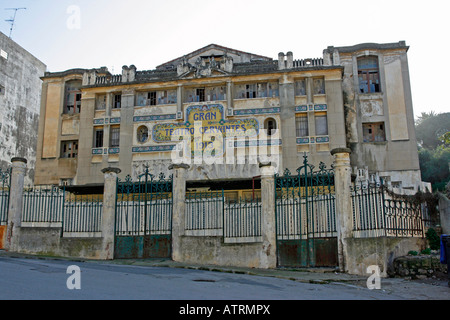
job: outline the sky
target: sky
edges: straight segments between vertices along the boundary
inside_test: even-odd
[[[270,57],[276,60],[279,52],[293,51],[294,59],[319,58],[328,46],[349,46],[361,43],[391,43],[404,40],[409,47],[408,59],[415,118],[423,112],[450,113],[450,103],[444,94],[448,89],[445,78],[450,74],[450,64],[445,54],[450,52],[448,7],[447,0],[416,1],[392,0],[363,1],[359,0],[326,0],[314,1],[292,0],[80,0],[0,0],[0,31],[9,36],[11,23],[4,21],[13,18],[14,12],[8,8],[27,8],[17,11],[12,39],[47,65],[48,72],[63,71],[74,68],[97,68],[105,66],[113,73],[120,74],[123,65],[135,65],[138,70],[150,70],[161,64],[213,43],[239,50]]]

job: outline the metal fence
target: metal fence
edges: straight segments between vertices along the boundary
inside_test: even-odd
[[[226,201],[224,208],[224,223],[223,234],[225,243],[248,242],[258,242],[262,241],[262,237],[261,222],[262,218],[261,213],[262,204],[261,199],[255,198],[245,199],[245,198],[238,201]]]
[[[10,179],[11,169],[3,170],[0,167],[0,225],[5,225],[7,224],[8,216],[9,205],[10,187]]]
[[[261,200],[257,198],[241,198],[227,197],[223,190],[218,191],[207,191],[191,192],[186,195],[185,223],[186,235],[195,236],[222,236],[224,243],[233,243],[256,242],[261,241]]]
[[[160,174],[157,180],[149,173],[147,169],[145,173],[139,177],[139,181],[133,182],[130,176],[126,177],[125,181],[118,180],[116,204],[116,214],[115,225],[116,235],[142,235],[171,234],[172,226],[172,185],[173,183],[171,175],[167,180],[164,175]]]
[[[103,195],[80,195],[70,194],[66,192],[64,202],[62,220],[62,233],[64,237],[74,236],[78,234],[85,236],[101,236],[101,226],[103,207]]]
[[[382,236],[405,237],[424,237],[423,209],[427,206],[423,203],[415,202],[404,196],[394,194],[387,189],[380,180],[380,183],[359,182],[355,183],[351,191],[353,214],[353,229],[355,237],[378,237]]]
[[[23,199],[22,222],[26,224],[30,223],[33,225],[47,223],[61,223],[64,209],[65,191],[56,186],[49,187],[37,187],[24,189],[23,195]]]

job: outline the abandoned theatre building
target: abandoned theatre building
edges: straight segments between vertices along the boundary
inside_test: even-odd
[[[343,47],[329,47],[323,51],[323,58],[294,60],[292,52],[278,53],[278,60],[213,44],[160,65],[153,70],[140,71],[134,66],[124,66],[121,75],[113,75],[104,67],[97,69],[74,69],[62,72],[48,72],[42,77],[43,83],[35,180],[36,185],[66,185],[85,189],[103,185],[104,179],[101,169],[109,167],[121,168],[119,176],[123,180],[128,174],[134,179],[148,167],[151,173],[170,175],[169,165],[174,162],[174,151],[188,156],[190,165],[185,178],[198,188],[205,181],[221,181],[219,186],[234,189],[252,189],[255,185],[255,178],[260,175],[259,161],[261,154],[250,160],[255,146],[267,146],[269,161],[276,162],[276,170],[281,173],[287,168],[292,172],[302,165],[306,153],[309,162],[317,166],[321,161],[329,168],[333,161],[330,151],[336,148],[351,148],[351,167],[383,178],[394,187],[415,190],[421,182],[413,119],[413,112],[407,55],[408,47],[403,40],[397,43],[377,44],[369,43]],[[214,156],[243,155],[244,160],[235,159],[231,162],[211,163],[196,160],[196,156],[207,153],[210,148]],[[179,148],[180,141],[191,141]],[[270,156],[280,155],[275,161]]]

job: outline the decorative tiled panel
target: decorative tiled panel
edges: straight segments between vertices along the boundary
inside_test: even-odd
[[[150,146],[134,147],[132,148],[132,152],[135,153],[141,153],[158,152],[171,151],[177,146],[175,145],[161,145],[159,146]]]
[[[260,140],[252,139],[254,140],[238,141],[234,141],[234,147],[237,148],[241,147],[258,146],[267,146],[278,145],[278,146],[282,145],[282,139],[268,140],[262,139],[264,140]]]
[[[310,144],[312,144],[329,143],[330,139],[329,140],[329,136],[319,136],[317,137],[306,137],[296,138],[296,141],[297,145]]]
[[[316,137],[316,143],[328,143],[330,141],[329,136],[319,136],[321,137]]]
[[[119,117],[115,118],[111,118],[110,120],[110,124],[120,124],[121,120],[121,118]]]
[[[304,105],[296,106],[295,108],[295,112],[299,112],[316,111],[327,111],[327,104],[317,104],[315,105]]]
[[[99,125],[108,124],[119,124],[121,123],[121,119],[120,117],[116,117],[114,118],[102,118],[94,119],[93,121],[94,125]]]
[[[301,106],[296,106],[295,111],[298,112],[304,112],[308,111],[308,106],[306,105],[299,105]]]
[[[100,119],[94,119],[93,121],[94,125],[100,125],[104,124],[104,119],[102,118]]]
[[[268,114],[273,114],[280,113],[280,107],[273,107],[271,108],[262,108],[250,109],[246,109],[234,110],[234,112],[233,112],[235,116],[249,115]]]
[[[117,147],[113,148],[109,148],[108,151],[109,154],[119,154],[120,152],[120,148],[116,148]]]
[[[103,148],[95,148],[93,149],[92,150],[92,154],[95,155],[102,155],[103,153]]]
[[[169,114],[165,115],[157,115],[139,116],[135,116],[133,119],[134,122],[145,122],[150,121],[169,120],[176,120],[177,116],[176,114]]]
[[[314,105],[314,110],[317,111],[326,111],[327,109],[327,105],[325,104],[317,104],[319,105]]]
[[[297,138],[296,141],[297,144],[309,144],[310,140],[309,137],[303,137],[301,138]]]

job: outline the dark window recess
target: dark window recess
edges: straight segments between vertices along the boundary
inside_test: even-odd
[[[196,89],[196,98],[197,102],[204,102],[205,100],[205,89],[203,88],[200,88]]]
[[[121,101],[122,97],[121,94],[118,94],[114,95],[114,101],[113,108],[118,109],[122,108],[121,107]]]
[[[155,91],[151,92],[148,92],[148,105],[155,106],[153,105],[157,105],[157,95]]]
[[[358,59],[358,71],[359,87],[360,93],[368,93],[381,92],[380,81],[379,76],[378,57],[365,57]]]
[[[103,129],[96,129],[94,133],[94,148],[101,148],[103,147],[103,143],[104,133]]]
[[[386,141],[385,131],[385,127],[384,123],[363,123],[363,141],[366,142],[382,142]]]
[[[267,119],[265,123],[265,126],[267,130],[267,135],[270,136],[274,134],[275,134],[277,128],[276,125],[276,121],[274,119],[270,118],[271,119]]]
[[[120,141],[120,127],[111,127],[110,130],[110,147],[119,147]]]
[[[77,114],[81,112],[81,101],[82,95],[80,90],[81,86],[81,81],[71,81],[66,83],[65,105],[64,112],[66,114]]]
[[[78,141],[63,141],[61,145],[61,158],[77,158],[78,152]]]

